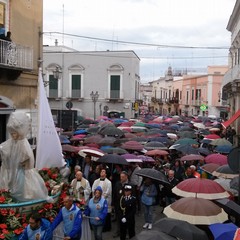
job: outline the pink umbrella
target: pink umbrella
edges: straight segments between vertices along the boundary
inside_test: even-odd
[[[134,154],[124,154],[122,155],[127,161],[127,162],[131,163],[132,162],[137,163],[138,162],[139,163],[144,162]]]
[[[202,155],[196,154],[189,154],[187,155],[186,155],[180,158],[180,160],[185,161],[189,161],[200,160],[204,160],[204,157]]]
[[[155,156],[159,155],[160,156],[164,156],[169,154],[170,153],[164,150],[156,149],[154,150],[150,150],[145,153],[145,155],[150,156]]]
[[[209,155],[205,157],[205,163],[213,163],[221,165],[225,165],[228,164],[227,157],[228,156],[217,153],[212,153],[214,154],[209,154]]]

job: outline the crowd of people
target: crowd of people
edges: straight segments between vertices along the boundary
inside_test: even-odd
[[[153,210],[154,206],[166,207],[176,201],[179,197],[171,191],[179,182],[189,178],[208,178],[212,176],[202,170],[201,166],[205,164],[204,160],[181,161],[180,159],[185,153],[174,149],[168,149],[169,155],[156,155],[153,157],[154,161],[148,162],[133,162],[127,165],[121,164],[104,164],[98,161],[94,161],[91,155],[82,156],[75,152],[64,152],[66,161],[71,170],[67,180],[69,184],[69,195],[64,200],[64,205],[53,222],[48,225],[45,221],[34,215],[30,218],[29,225],[25,230],[20,239],[49,239],[55,228],[62,222],[63,226],[62,228],[65,240],[71,239],[78,240],[90,239],[92,229],[95,240],[102,240],[102,232],[112,231],[112,222],[116,221],[116,232],[113,232],[112,238],[120,238],[120,240],[131,239],[136,235],[135,228],[135,216],[143,210],[144,222],[143,229],[151,230],[153,225]],[[168,182],[168,185],[162,185],[155,181],[149,177],[143,177],[136,174],[141,168],[151,168],[161,172],[165,175]],[[214,147],[203,142],[204,136],[193,124],[189,122],[188,127],[196,131],[196,140],[200,144],[192,144],[191,148],[197,149],[204,144],[207,151],[200,153],[204,156],[214,152]],[[229,128],[225,131],[219,123],[219,130],[214,129],[214,133],[221,138],[226,138],[232,143],[235,129]],[[84,139],[74,140],[73,145],[84,146]],[[129,150],[128,152],[134,154],[139,155],[144,154],[143,151]],[[166,145],[168,148],[173,145],[175,140],[170,139],[170,144]],[[81,209],[76,206],[77,203],[84,207]],[[46,237],[45,231],[52,232]],[[42,238],[37,238],[38,234]]]

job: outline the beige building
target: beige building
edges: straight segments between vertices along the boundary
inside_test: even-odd
[[[38,60],[42,59],[42,36],[41,38],[43,15],[43,0],[28,1],[0,0],[0,82],[0,142],[4,141],[6,137],[6,124],[9,114],[16,109],[23,109],[31,112],[35,107],[37,92],[38,66]],[[11,33],[11,41],[4,36],[10,31]]]

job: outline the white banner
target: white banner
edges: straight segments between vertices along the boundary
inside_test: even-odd
[[[39,169],[53,167],[62,167],[65,165],[65,161],[62,155],[62,149],[59,137],[56,130],[48,101],[44,87],[42,75],[42,71],[43,70],[39,69],[38,86],[38,131],[37,138],[36,161],[36,168]]]

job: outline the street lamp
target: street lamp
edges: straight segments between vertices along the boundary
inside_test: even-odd
[[[94,121],[96,118],[96,103],[99,97],[99,94],[97,90],[94,94],[93,90],[90,94],[91,97],[94,104]]]
[[[57,80],[61,78],[62,71],[61,70],[59,66],[55,66],[57,67],[53,70],[53,77]]]

